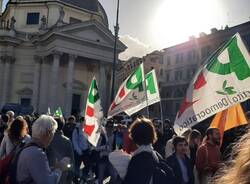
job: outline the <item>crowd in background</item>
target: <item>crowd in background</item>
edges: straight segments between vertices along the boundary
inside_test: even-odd
[[[233,183],[244,184],[249,183],[250,161],[250,138],[246,131],[246,126],[235,129],[229,134],[235,138],[243,136],[242,140],[234,148],[231,140],[224,144],[229,145],[222,147],[222,136],[217,128],[208,128],[204,134],[195,129],[189,129],[181,136],[175,134],[172,122],[166,120],[163,122],[157,119],[148,119],[143,117],[135,118],[130,123],[124,124],[114,119],[107,120],[102,122],[101,133],[98,143],[96,147],[92,146],[88,141],[87,136],[83,131],[85,122],[84,117],[78,117],[70,116],[66,120],[62,117],[54,117],[47,115],[39,115],[15,116],[14,112],[10,111],[5,114],[1,115],[0,124],[0,158],[1,164],[10,154],[15,154],[10,168],[6,177],[17,183],[35,183],[42,184],[59,183],[63,184],[78,183],[97,183],[101,184],[105,179],[109,177],[109,183],[138,184],[152,184],[156,183],[183,184],[205,184],[210,182],[223,184],[228,183],[235,184]],[[1,178],[0,182],[6,182],[7,178]],[[228,140],[226,135],[223,140]]]

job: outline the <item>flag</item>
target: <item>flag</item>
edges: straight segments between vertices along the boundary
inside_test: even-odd
[[[134,106],[138,104],[138,102],[139,102],[145,98],[144,87],[143,83],[144,79],[144,71],[143,64],[141,64],[133,73],[128,76],[126,80],[122,83],[114,100],[109,108],[108,117],[109,118]]]
[[[55,112],[53,116],[56,118],[60,118],[64,116],[63,115],[62,111],[60,107],[58,107],[58,108]]]
[[[88,139],[88,140],[92,145],[96,146],[98,142],[100,136],[101,122],[103,119],[103,111],[101,105],[100,97],[98,89],[97,84],[95,77],[93,77],[89,90],[88,95],[86,107],[85,112],[85,125],[83,128],[84,133],[87,135]]]
[[[216,114],[210,125],[210,128],[217,128],[220,130],[221,136],[221,143],[222,141],[224,132],[235,127],[247,124],[248,122],[246,118],[242,108],[240,104],[237,104],[233,106]]]
[[[188,87],[186,95],[181,105],[176,117],[174,128],[177,134],[183,133],[186,129],[191,127],[205,119],[236,104],[249,99],[250,95],[250,56],[239,34],[237,33],[223,46],[219,49],[200,70],[196,75]]]
[[[146,93],[144,90],[144,94],[147,93],[147,97],[142,99],[142,101],[138,103],[139,104],[126,110],[125,113],[129,115],[130,116],[135,113],[148,106],[158,102],[160,101],[160,97],[157,80],[155,72],[155,70],[153,70],[148,73],[147,73],[145,77],[146,85]]]

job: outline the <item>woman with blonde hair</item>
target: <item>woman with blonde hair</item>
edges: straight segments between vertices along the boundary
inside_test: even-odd
[[[250,130],[248,130],[248,133],[244,135],[234,147],[233,150],[234,150],[232,154],[232,159],[226,167],[225,167],[212,179],[211,184],[249,184],[250,182]]]

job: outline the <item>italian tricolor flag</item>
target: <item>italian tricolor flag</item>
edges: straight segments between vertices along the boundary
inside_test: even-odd
[[[237,33],[210,58],[198,72],[188,87],[186,97],[181,105],[176,117],[174,128],[177,134],[183,133],[186,129],[191,127],[205,119],[234,105],[244,101],[250,98],[250,56],[239,34]]]
[[[91,82],[90,88],[89,89],[87,102],[85,112],[85,125],[83,128],[84,133],[87,135],[88,139],[89,142],[94,146],[96,146],[99,139],[100,135],[101,122],[103,118],[103,111],[101,105],[100,96],[98,90],[97,83],[95,77],[94,77]]]
[[[146,74],[144,83],[145,87],[144,94],[144,98],[140,99],[137,99],[137,96],[135,92],[132,99],[133,100],[137,102],[137,105],[126,110],[125,113],[129,115],[130,116],[135,113],[146,107],[158,102],[160,102],[160,97],[157,80],[156,74],[154,68],[153,70]]]
[[[144,77],[144,71],[143,64],[141,64],[133,73],[128,76],[126,80],[122,83],[118,91],[116,96],[109,109],[108,116],[108,118],[118,114],[127,110],[134,106],[138,105],[138,100],[142,101],[141,100],[145,97],[144,84],[143,85]]]

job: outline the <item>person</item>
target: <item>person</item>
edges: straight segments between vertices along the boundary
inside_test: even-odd
[[[132,125],[131,126],[129,132],[130,132],[130,136],[131,138],[138,147],[132,155],[131,161],[129,163],[127,171],[125,178],[123,182],[125,184],[147,184],[151,182],[149,181],[152,181],[153,170],[157,159],[159,159],[160,155],[155,152],[152,146],[152,144],[156,143],[157,137],[156,132],[151,120],[150,120],[146,118],[142,118],[140,119],[136,119]]]
[[[205,143],[204,143],[199,147],[197,151],[196,162],[195,162],[198,173],[199,180],[201,184],[204,184],[208,182],[209,178],[213,176],[218,169],[220,165],[221,158],[220,145],[220,136],[221,138],[220,132],[218,128],[208,128],[206,132],[206,137]]]
[[[8,126],[14,121],[15,117],[15,113],[12,111],[7,111],[6,113],[9,117]]]
[[[75,164],[75,175],[74,182],[76,183],[79,181],[80,177],[80,168],[82,161],[84,164],[83,175],[82,179],[86,178],[91,168],[90,149],[90,145],[88,141],[87,136],[83,131],[84,125],[85,125],[85,121],[84,119],[80,119],[83,120],[78,124],[76,126],[73,132],[72,136],[72,140],[74,152]]]
[[[65,136],[69,138],[71,141],[72,139],[72,134],[74,130],[76,125],[76,121],[75,116],[74,117],[73,115],[69,117],[68,120],[68,121],[63,128],[63,132]]]
[[[124,131],[123,136],[123,150],[129,154],[133,153],[137,148],[136,144],[133,142],[129,136],[129,127],[131,126],[132,122],[129,122],[127,126],[127,129]]]
[[[186,138],[181,136],[177,136],[173,138],[174,153],[165,160],[167,160],[167,164],[171,167],[175,175],[176,179],[176,184],[194,184],[194,180],[193,169],[192,164],[190,159],[187,155],[188,151],[188,144]]]
[[[233,159],[228,162],[225,167],[220,170],[211,183],[212,184],[249,184],[250,178],[250,161],[249,163],[250,157],[250,132],[248,129],[248,133],[245,134],[234,147],[232,150],[234,150],[232,154]]]
[[[31,138],[30,137],[28,134],[28,126],[26,122],[23,118],[17,118],[11,123],[1,143],[0,150],[0,158],[4,158],[7,155],[13,150],[23,141],[27,142],[26,141]]]
[[[59,183],[61,184],[65,184],[69,183],[73,180],[73,176],[72,171],[74,167],[74,154],[72,144],[70,140],[70,139],[63,135],[62,129],[63,129],[64,124],[64,120],[61,116],[61,118],[55,118],[56,121],[58,126],[55,133],[51,143],[50,144],[47,149],[47,154],[49,162],[49,164],[53,167],[55,167],[56,161],[59,160],[64,159],[62,158],[66,157],[70,158],[70,163],[68,166],[69,170],[63,172]]]
[[[17,183],[21,183],[52,184],[56,184],[60,180],[61,174],[63,171],[67,170],[67,166],[70,162],[69,158],[65,157],[56,164],[54,171],[51,170],[48,164],[47,156],[44,151],[49,145],[53,138],[55,131],[57,128],[57,122],[50,116],[46,115],[42,115],[41,117],[36,120],[32,126],[32,138],[27,144],[33,143],[34,145],[27,147],[21,151],[17,160],[17,164],[16,177]]]
[[[0,143],[1,143],[3,138],[4,138],[5,131],[6,131],[8,127],[7,123],[9,120],[9,115],[5,114],[1,116],[1,120],[0,131]]]
[[[165,141],[164,138],[163,131],[162,122],[160,120],[156,119],[154,119],[153,122],[154,126],[156,130],[157,136],[157,140],[153,146],[156,151],[161,154],[162,157],[165,157],[165,148],[166,142],[163,141]]]
[[[190,152],[190,156],[189,154],[192,164],[192,166],[195,166],[196,154],[197,151],[199,146],[201,145],[202,140],[202,136],[200,132],[198,130],[194,129],[195,130],[192,130],[189,136],[188,141],[189,148]]]
[[[101,134],[96,147],[94,149],[95,153],[99,156],[95,160],[97,164],[97,173],[98,183],[101,184],[102,184],[104,179],[105,179],[105,174],[106,172],[108,176],[111,176],[111,178],[109,182],[110,184],[115,183],[114,179],[116,179],[116,177],[113,166],[111,164],[109,161],[108,156],[110,152],[111,154],[112,148],[112,143],[109,142],[109,138],[107,133],[105,127],[102,126],[101,129]]]

